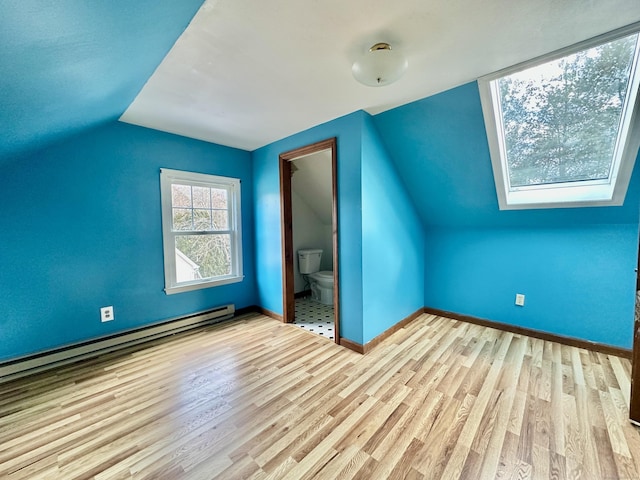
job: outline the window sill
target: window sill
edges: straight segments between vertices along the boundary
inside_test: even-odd
[[[244,275],[238,276],[229,276],[210,281],[202,282],[186,283],[170,287],[165,287],[165,293],[168,295],[214,287],[241,282],[244,280]]]
[[[531,189],[508,192],[504,197],[499,194],[499,210],[539,209],[606,206],[618,206],[623,204],[627,188],[615,190],[610,184],[601,186],[578,186],[559,188],[551,188]]]

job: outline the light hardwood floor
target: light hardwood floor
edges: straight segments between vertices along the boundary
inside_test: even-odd
[[[631,367],[627,360],[425,314],[363,356],[298,328],[258,315],[182,334],[126,351],[0,385],[0,479],[214,479],[447,479],[640,479],[640,432],[626,421]]]

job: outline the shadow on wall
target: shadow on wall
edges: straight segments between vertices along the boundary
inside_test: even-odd
[[[294,265],[294,290],[296,294],[309,288],[299,271],[297,252],[302,249],[323,249],[320,270],[333,270],[332,231],[332,191],[331,168],[331,153],[329,149],[293,161],[292,194]]]

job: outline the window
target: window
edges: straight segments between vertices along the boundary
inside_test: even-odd
[[[639,36],[636,26],[591,40],[548,56],[507,69],[479,80],[479,85],[500,209],[547,208],[578,206],[619,205],[623,203],[640,142],[640,123],[635,105],[640,79],[638,70]]]
[[[230,178],[165,169],[161,169],[161,192],[165,277],[165,292],[169,294],[237,282],[243,280],[242,269],[240,201],[240,180]]]

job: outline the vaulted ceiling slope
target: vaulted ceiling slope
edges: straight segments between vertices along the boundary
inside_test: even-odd
[[[634,171],[623,206],[617,207],[537,209],[527,210],[499,210],[477,81],[466,84],[375,116],[374,121],[380,136],[387,148],[425,226],[430,227],[503,227],[507,228],[536,226],[554,228],[572,225],[614,224],[637,224],[640,201],[640,159],[636,161]]]
[[[87,1],[75,0],[22,0],[3,3],[0,18],[0,121],[2,126],[0,158],[121,116],[127,122],[247,150],[251,150],[361,108],[375,114],[474,80],[479,76],[640,20],[639,0],[564,1],[540,0],[533,2],[457,0],[397,0],[391,3],[378,0],[265,0],[136,0]],[[386,41],[405,53],[410,64],[406,75],[397,83],[384,88],[363,87],[352,78],[350,69],[354,58],[377,41]]]
[[[628,24],[640,19],[640,0],[561,1],[553,0],[520,1],[506,0],[396,0],[392,2],[376,0],[267,0],[207,0],[190,25],[121,119],[128,122],[248,150],[252,150],[311,127],[358,110],[376,113],[411,102],[468,82],[486,74]],[[352,79],[351,68],[353,61],[376,42],[386,41],[406,55],[409,63],[408,72],[397,83],[381,88],[363,86]]]
[[[202,0],[113,0],[105,1],[83,0],[10,0],[2,3],[0,18],[0,161],[23,150],[34,148],[102,122],[117,119],[135,97],[202,4]]]

